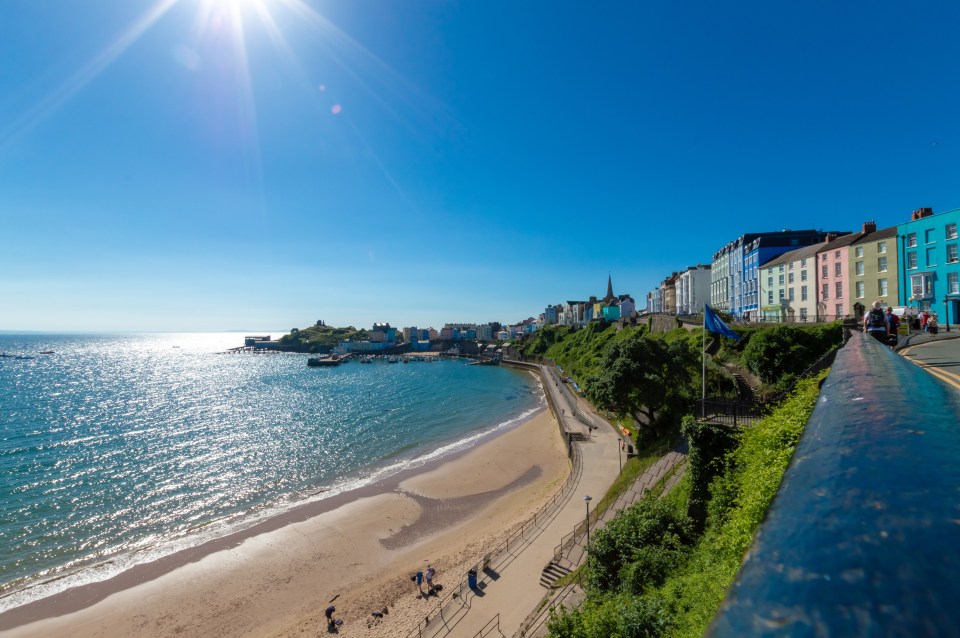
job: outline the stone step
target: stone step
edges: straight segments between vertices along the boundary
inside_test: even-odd
[[[571,570],[552,561],[543,568],[539,583],[544,587],[548,589],[552,588],[555,582],[562,577],[570,573]]]

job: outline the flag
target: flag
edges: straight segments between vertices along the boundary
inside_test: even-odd
[[[739,335],[726,325],[722,319],[706,304],[704,304],[704,328],[714,333],[718,333],[729,338],[736,339],[740,339]]]

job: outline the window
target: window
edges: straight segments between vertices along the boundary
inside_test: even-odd
[[[773,277],[771,276],[769,276],[767,285],[772,288],[773,284]]]
[[[781,273],[785,272],[784,271],[784,264],[780,264],[778,268],[778,271]]]
[[[768,304],[772,304],[773,302],[773,291],[768,291]]]
[[[856,275],[859,276],[863,276],[864,272],[864,265],[863,261],[857,261],[855,265]]]
[[[784,276],[785,275],[781,274],[778,277],[778,282],[781,287],[784,283]]]
[[[957,232],[957,227],[956,223],[946,224],[945,231],[945,239],[955,239],[958,237]]]
[[[951,294],[960,294],[960,273],[953,272],[955,273],[948,273],[948,292]]]
[[[887,272],[887,257],[878,257],[878,272]]]
[[[886,297],[888,293],[888,283],[886,278],[882,278],[878,280],[878,294],[882,297]]]
[[[794,288],[790,287],[788,291],[788,298],[792,303],[795,299]]]
[[[841,276],[842,274],[842,264],[841,262],[837,262],[836,264],[835,262],[835,275],[837,276]]]
[[[806,285],[802,285],[804,286],[801,286],[801,300],[803,301],[807,301],[808,299],[808,290]]]
[[[801,273],[801,281],[807,281],[807,272],[806,270],[802,270]]]
[[[824,301],[825,300],[829,299],[829,284],[823,284],[822,287],[822,292],[821,297]]]
[[[841,251],[837,250],[836,252],[835,250],[835,258],[838,259],[841,257]]]
[[[800,309],[800,317],[801,321],[806,321],[808,317],[807,308],[806,309],[805,307]]]
[[[795,280],[795,275],[792,271],[788,276],[788,282],[789,284],[793,284]]]
[[[858,258],[862,258],[863,256],[863,247],[858,245],[855,249],[855,257]]]
[[[877,250],[879,254],[885,254],[886,252],[886,242],[884,241],[880,241],[877,245]]]
[[[785,290],[781,288],[779,291],[779,299],[782,300],[785,298]]]
[[[855,292],[857,299],[861,299],[865,297],[865,285],[863,281],[857,281],[855,285]]]
[[[836,299],[841,299],[843,298],[842,289],[842,282],[836,282],[835,286],[836,288]]]
[[[806,268],[807,264],[807,258],[803,258],[802,260],[801,258],[801,268]]]
[[[841,304],[836,304],[835,308],[836,312],[836,317],[839,318],[843,316],[843,305]]]
[[[928,299],[933,296],[933,282],[931,274],[918,274],[911,276],[911,290],[914,300]]]
[[[934,229],[930,228],[925,231],[925,243],[935,243],[935,238]]]
[[[916,233],[909,233],[907,236],[907,247],[917,247],[917,240]]]
[[[790,262],[788,266],[789,271],[790,270],[793,270],[795,266],[795,262]]]
[[[947,253],[947,263],[958,263],[958,248],[956,243],[951,243],[946,245]]]
[[[935,248],[927,248],[926,251],[926,264],[928,267],[936,265],[936,258],[935,254],[936,250]]]
[[[822,269],[822,278],[825,279],[828,277],[828,266],[823,264]]]
[[[917,269],[917,256],[916,252],[912,251],[907,253],[907,269]]]

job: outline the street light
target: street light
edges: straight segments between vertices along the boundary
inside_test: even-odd
[[[586,505],[586,516],[585,520],[586,528],[586,532],[587,548],[590,543],[590,535],[589,512],[589,505],[592,498],[588,495],[584,495],[583,499]]]

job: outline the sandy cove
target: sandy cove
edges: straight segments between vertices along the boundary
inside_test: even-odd
[[[39,601],[31,612],[42,619],[8,630],[4,636],[313,636],[326,633],[324,610],[332,600],[343,623],[338,634],[347,637],[405,637],[427,613],[435,612],[437,597],[422,599],[409,576],[430,564],[437,570],[436,582],[456,587],[469,568],[516,529],[560,489],[570,470],[564,444],[554,417],[546,409],[514,429],[491,438],[464,453],[366,490],[364,495],[312,516],[293,517],[264,531],[226,544],[225,548],[188,558],[172,569],[144,567],[137,583],[119,585],[86,607],[68,592],[56,601]],[[19,611],[7,612],[7,627]],[[370,613],[387,609],[381,620]]]

